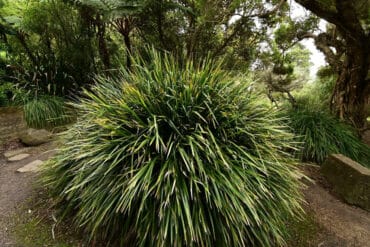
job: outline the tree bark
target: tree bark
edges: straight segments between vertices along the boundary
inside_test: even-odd
[[[22,32],[17,32],[16,36],[18,39],[20,43],[26,52],[28,56],[32,62],[33,65],[37,67],[38,66],[37,59],[34,55],[29,48],[27,43],[26,41],[25,34],[21,33]]]
[[[331,110],[342,119],[345,119],[358,129],[362,129],[366,127],[367,110],[366,108],[369,98],[369,82],[367,79],[369,64],[370,49],[366,41],[360,45],[356,45],[352,44],[347,46],[346,57],[338,77],[331,99]]]
[[[126,59],[126,63],[128,70],[131,70],[131,41],[129,35],[129,33],[128,33],[124,35],[124,40],[126,47],[126,52],[127,56]]]
[[[110,55],[107,46],[105,38],[105,34],[106,30],[105,23],[103,23],[99,14],[97,14],[96,17],[97,33],[98,39],[99,53],[100,55],[105,68],[106,69],[108,70],[110,67]]]
[[[130,35],[132,28],[132,26],[128,17],[124,18],[119,18],[112,22],[113,27],[123,36],[124,41],[126,48],[126,63],[128,70],[131,70],[131,66],[132,62],[131,61],[132,47],[131,42]]]

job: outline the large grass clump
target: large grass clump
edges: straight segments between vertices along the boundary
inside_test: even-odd
[[[28,126],[34,128],[51,128],[67,124],[72,121],[72,117],[68,111],[63,99],[59,97],[53,96],[43,96],[30,100],[25,103],[23,107],[24,115],[25,120]]]
[[[119,79],[99,78],[96,85],[90,90],[85,92],[85,96],[77,106],[80,117],[76,124],[64,134],[65,145],[44,170],[45,181],[59,201],[64,214],[73,215],[76,223],[88,232],[91,238],[102,239],[111,246],[207,246],[279,246],[284,244],[285,224],[284,220],[300,213],[301,196],[299,190],[300,186],[296,164],[287,152],[293,148],[293,136],[289,133],[276,112],[267,106],[260,104],[258,98],[248,90],[249,85],[232,77],[229,73],[222,71],[218,63],[207,61],[198,66],[188,62],[180,64],[173,57],[150,50],[150,63],[137,58],[131,72],[123,71]]]
[[[323,162],[329,154],[336,153],[341,153],[360,163],[365,166],[370,166],[370,148],[359,139],[353,128],[337,119],[326,111],[314,109],[310,105],[305,107],[300,107],[296,109],[290,109],[288,114],[290,119],[290,124],[299,141],[303,143],[303,148],[299,155],[303,161],[311,161],[319,163]]]

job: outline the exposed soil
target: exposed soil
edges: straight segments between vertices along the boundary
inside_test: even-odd
[[[304,192],[307,202],[307,210],[312,214],[320,229],[312,239],[312,244],[301,246],[338,247],[366,247],[370,246],[370,213],[358,208],[344,203],[336,198],[331,192],[330,186],[320,174],[318,166],[305,166],[304,173],[315,181],[314,183],[307,182],[307,187]],[[55,146],[47,144],[26,151],[32,155],[23,161],[8,163],[5,159],[3,154],[6,150],[17,149],[23,146],[17,139],[17,134],[25,128],[20,112],[11,112],[0,113],[0,247],[16,246],[11,230],[14,224],[14,215],[21,205],[28,199],[37,197],[33,184],[36,180],[36,175],[33,173],[16,173],[16,170],[31,161],[37,159],[46,160],[54,153],[45,151],[52,150]]]
[[[35,173],[17,173],[16,170],[30,162],[37,159],[46,160],[52,155],[52,152],[47,152],[47,150],[52,149],[54,145],[47,144],[37,147],[28,149],[27,151],[30,155],[29,157],[23,160],[15,162],[7,162],[3,154],[6,151],[24,147],[19,141],[17,137],[18,133],[24,129],[25,125],[22,120],[22,114],[18,111],[10,111],[0,113],[0,246],[15,246],[15,241],[12,240],[10,236],[10,230],[12,227],[12,218],[18,206],[22,204],[27,199],[31,197],[34,191],[33,188],[33,184],[36,180]]]
[[[305,169],[305,173],[315,181],[313,182],[307,182],[308,186],[304,191],[305,197],[308,204],[308,208],[312,211],[316,220],[329,234],[328,238],[322,238],[320,245],[322,247],[366,247],[370,246],[370,213],[355,206],[349,205],[341,201],[333,194],[330,186],[325,179],[319,172],[319,167],[314,165],[308,165]]]

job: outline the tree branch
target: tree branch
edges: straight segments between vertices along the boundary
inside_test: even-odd
[[[333,7],[323,5],[320,1],[316,0],[296,0],[297,4],[298,3],[318,16],[334,24],[337,24],[338,20],[338,12],[335,7],[336,6],[331,6]]]
[[[270,10],[265,11],[264,13],[260,13],[248,15],[240,15],[241,17],[238,21],[230,35],[225,38],[224,38],[223,42],[220,46],[214,53],[213,55],[216,56],[220,54],[228,45],[235,37],[242,27],[245,21],[255,17],[262,18],[267,18],[271,15],[278,11],[283,5],[287,1],[285,0],[281,0],[277,5]],[[239,14],[234,14],[237,15]]]
[[[362,28],[360,21],[353,5],[352,1],[346,0],[336,0],[336,5],[338,10],[340,14],[339,18],[341,25],[337,25],[342,29],[343,34],[348,35],[350,39],[358,40],[362,40],[366,38],[366,36],[363,29]]]
[[[313,34],[315,33],[308,32],[306,33],[301,33],[297,35],[300,40],[304,39],[305,38],[310,38],[314,39],[315,45],[319,51],[321,51],[325,56],[326,61],[337,71],[339,71],[342,65],[342,61],[340,59],[343,53],[343,50],[340,43],[336,39],[331,37],[327,34],[326,33],[322,33],[318,35]],[[336,53],[329,47],[333,47],[336,49],[337,53]]]
[[[318,16],[322,18],[335,25],[339,30],[342,34],[347,36],[353,40],[362,40],[366,38],[366,36],[363,29],[362,29],[360,21],[354,7],[353,0],[334,0],[334,5],[332,6],[325,5],[321,2],[317,0],[296,0],[297,4],[298,3]]]
[[[266,18],[278,11],[282,6],[285,2],[286,4],[286,0],[281,0],[275,7],[270,10],[269,10],[264,13],[258,14],[254,17],[265,18]]]

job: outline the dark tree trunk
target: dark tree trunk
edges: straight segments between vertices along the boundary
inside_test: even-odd
[[[22,33],[18,32],[16,36],[18,39],[20,43],[26,52],[31,61],[32,61],[33,65],[37,67],[38,66],[37,59],[34,55],[29,48],[27,43],[26,40],[25,35]]]
[[[130,34],[125,34],[124,36],[124,40],[126,47],[127,58],[126,59],[127,68],[130,70],[131,70],[131,57],[130,59],[131,53],[131,41],[129,35]]]
[[[131,69],[131,52],[132,52],[130,36],[129,37],[131,28],[129,21],[127,18],[125,18],[124,23],[124,25],[126,28],[125,32],[123,32],[124,40],[126,46],[127,58],[126,58],[127,63],[127,67],[130,71]]]
[[[118,19],[117,19],[112,23],[113,25],[116,29],[123,37],[126,48],[126,63],[128,70],[131,70],[131,66],[132,62],[131,63],[132,47],[131,42],[130,35],[132,28],[132,26],[129,18],[120,18]]]
[[[110,67],[110,55],[107,46],[106,42],[105,37],[106,28],[105,23],[103,23],[101,19],[99,14],[97,14],[96,21],[97,29],[98,43],[99,49],[99,53],[100,55],[105,68],[105,69],[109,69]]]
[[[368,43],[365,41],[360,45],[353,44],[348,45],[346,53],[346,58],[343,64],[340,72],[332,95],[331,104],[331,110],[342,119],[345,119],[358,129],[363,129],[366,125],[366,121],[367,115],[366,106],[369,99],[369,82],[367,77],[369,65],[370,48]]]

